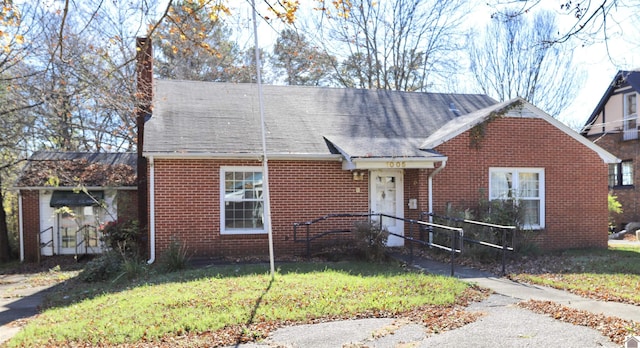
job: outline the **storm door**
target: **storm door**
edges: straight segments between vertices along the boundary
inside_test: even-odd
[[[403,172],[400,170],[373,170],[370,175],[370,208],[373,213],[379,213],[400,218],[404,218],[403,194]],[[404,235],[404,222],[390,217],[382,217],[382,225],[387,228],[389,232],[400,235]],[[390,235],[388,240],[387,245],[392,247],[404,245],[404,239],[401,237]],[[378,217],[374,217],[377,222]]]

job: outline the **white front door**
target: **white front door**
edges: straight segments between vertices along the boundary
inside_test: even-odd
[[[370,206],[372,213],[380,213],[400,218],[404,218],[403,193],[403,174],[402,170],[373,170],[370,174]],[[404,235],[404,221],[382,216],[382,224],[390,233],[394,233],[400,235]],[[404,239],[397,236],[390,235],[388,239],[387,245],[391,247],[404,246]],[[379,221],[377,217],[373,217],[377,221]]]

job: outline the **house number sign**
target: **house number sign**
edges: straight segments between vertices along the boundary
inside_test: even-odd
[[[388,167],[391,168],[405,168],[406,166],[406,162],[404,161],[388,161],[387,164]]]

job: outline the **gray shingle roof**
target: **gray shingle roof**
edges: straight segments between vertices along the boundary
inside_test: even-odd
[[[331,153],[325,138],[360,155],[385,156],[393,154],[402,155],[420,155],[419,145],[443,125],[457,117],[492,105],[497,102],[486,95],[468,94],[446,94],[353,89],[263,85],[264,114],[267,133],[267,146],[269,154],[282,154],[326,155]],[[262,150],[258,85],[170,80],[155,80],[153,117],[145,125],[145,154],[199,153],[204,154],[260,154]]]

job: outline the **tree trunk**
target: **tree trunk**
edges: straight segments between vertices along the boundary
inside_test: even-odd
[[[2,179],[0,175],[0,263],[8,262],[10,260],[11,252],[8,235],[7,219],[6,214],[4,207],[4,197],[2,189]]]

